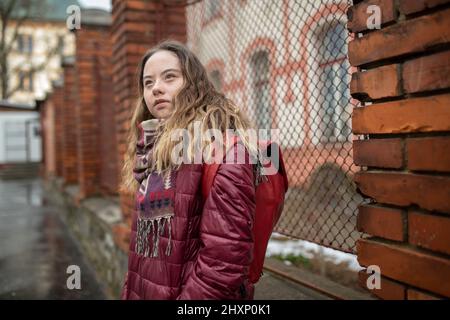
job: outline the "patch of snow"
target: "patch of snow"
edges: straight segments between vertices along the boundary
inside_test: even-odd
[[[269,257],[275,255],[279,255],[284,256],[289,254],[300,255],[306,258],[310,259],[320,254],[326,261],[330,261],[336,264],[339,264],[345,262],[351,270],[358,271],[363,269],[358,263],[356,255],[329,248],[304,240],[300,240],[292,239],[280,234],[274,232],[269,242],[265,257]]]

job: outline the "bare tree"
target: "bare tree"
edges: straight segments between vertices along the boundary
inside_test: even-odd
[[[12,96],[16,91],[20,89],[20,83],[14,87],[10,87],[11,76],[22,70],[23,65],[19,65],[12,68],[9,67],[8,59],[13,51],[14,47],[24,23],[29,19],[43,17],[45,12],[48,8],[39,1],[31,0],[1,0],[0,3],[0,89],[1,99],[5,100]],[[29,62],[26,71],[32,74],[45,69],[50,59],[56,55],[61,54],[61,49],[62,43],[58,42],[56,46],[48,47],[46,57],[42,63],[36,64],[32,64],[31,53],[28,53]]]

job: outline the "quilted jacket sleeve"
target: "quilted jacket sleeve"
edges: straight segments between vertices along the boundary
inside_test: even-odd
[[[253,244],[252,230],[255,208],[255,193],[252,164],[222,164],[218,170],[209,195],[205,203],[200,224],[200,235],[201,245],[198,256],[186,283],[177,299],[183,300],[192,299],[240,299],[239,291],[241,286],[246,280],[252,256]]]

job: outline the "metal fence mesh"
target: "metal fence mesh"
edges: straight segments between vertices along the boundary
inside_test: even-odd
[[[348,252],[355,252],[355,241],[361,234],[355,230],[357,205],[364,201],[356,192],[351,176],[358,170],[352,159],[351,112],[357,102],[351,99],[349,92],[350,68],[347,57],[347,45],[350,36],[346,28],[347,2],[319,0],[205,0],[186,3],[188,45],[200,58],[207,68],[211,79],[217,87],[244,109],[258,128],[279,128],[281,145],[289,177],[290,188],[287,194],[283,215],[276,228],[277,232]]]

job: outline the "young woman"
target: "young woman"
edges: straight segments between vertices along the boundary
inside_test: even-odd
[[[185,129],[192,138],[187,145],[189,151],[195,150],[195,142],[206,148],[207,143],[195,138],[194,123],[200,123],[201,133],[209,129],[218,129],[222,134],[228,129],[245,131],[250,128],[249,122],[236,105],[215,90],[198,58],[182,44],[174,41],[165,41],[146,53],[139,66],[139,86],[140,99],[132,117],[127,152],[123,169],[122,191],[136,192],[136,209],[132,221],[128,270],[122,293],[122,299],[253,299],[253,287],[247,276],[252,257],[253,240],[252,234],[255,206],[255,166],[247,161],[243,164],[229,163],[220,165],[207,198],[203,199],[201,190],[202,172],[203,165],[198,163],[173,163],[173,152],[179,141],[171,134],[178,129]],[[237,156],[239,149],[236,144],[225,150],[224,155]],[[247,160],[251,149],[247,140],[242,135],[241,140]],[[187,158],[192,159],[192,151]]]

